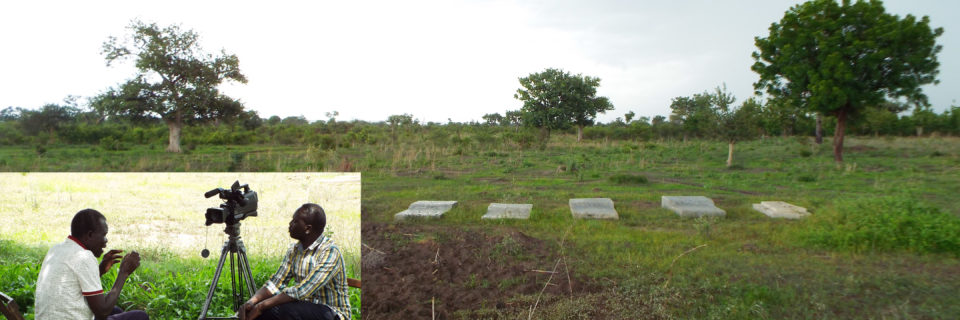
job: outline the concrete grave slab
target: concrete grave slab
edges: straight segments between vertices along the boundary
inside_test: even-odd
[[[458,202],[456,201],[416,201],[410,205],[408,209],[398,213],[395,216],[395,220],[404,220],[410,218],[441,218],[443,214],[456,206]]]
[[[682,217],[720,216],[725,216],[725,211],[716,207],[713,201],[709,198],[702,196],[662,196],[662,207],[673,211]]]
[[[780,201],[761,201],[761,202],[753,205],[754,209],[772,218],[776,218],[799,219],[810,215],[806,208],[801,207]]]
[[[492,203],[488,206],[486,214],[482,216],[482,219],[529,219],[532,208],[532,204],[514,204]]]
[[[618,214],[614,208],[614,204],[611,198],[578,198],[578,199],[569,199],[569,205],[574,218],[595,219],[608,219],[617,220],[619,219]]]

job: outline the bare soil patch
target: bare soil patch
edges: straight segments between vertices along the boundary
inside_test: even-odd
[[[362,314],[369,319],[389,318],[394,319],[421,319],[425,318],[448,319],[458,310],[494,309],[505,312],[525,310],[531,306],[511,298],[520,295],[536,295],[546,286],[543,297],[581,295],[600,291],[598,286],[578,277],[561,262],[555,273],[551,273],[560,255],[557,243],[534,238],[514,230],[425,226],[402,224],[364,223],[362,227],[363,241],[363,253],[362,272],[364,279]]]

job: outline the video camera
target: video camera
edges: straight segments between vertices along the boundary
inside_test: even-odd
[[[240,185],[238,180],[232,184],[229,190],[221,188],[217,188],[209,191],[204,194],[207,199],[215,195],[219,195],[219,198],[226,201],[217,208],[208,208],[205,214],[206,221],[205,225],[209,226],[215,223],[225,223],[229,225],[233,225],[249,216],[257,216],[257,193],[251,190],[247,184]]]

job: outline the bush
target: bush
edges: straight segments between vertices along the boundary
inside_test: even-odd
[[[19,129],[15,127],[15,123],[12,121],[0,121],[0,145],[17,145],[25,143],[28,140],[23,135]]]
[[[523,130],[516,132],[512,132],[505,134],[506,138],[518,145],[522,150],[526,150],[531,148],[537,140],[537,138],[535,134],[529,130]]]
[[[621,174],[615,175],[610,177],[609,180],[614,183],[619,184],[644,184],[648,183],[647,177],[640,175],[628,175]]]
[[[915,199],[903,197],[883,197],[839,203],[835,210],[818,215],[814,215],[809,222],[813,226],[802,233],[803,242],[809,245],[858,251],[875,251],[906,250],[922,253],[951,253],[960,257],[960,219],[950,214],[942,212],[938,209],[924,204]]]
[[[473,135],[473,139],[477,142],[478,145],[482,147],[487,147],[495,145],[499,142],[496,136],[495,136],[490,132],[485,130],[481,130]]]
[[[317,141],[316,145],[323,150],[331,150],[336,148],[337,144],[336,138],[330,135],[321,135],[316,139]]]
[[[99,145],[102,150],[109,151],[122,151],[129,150],[130,146],[126,143],[118,140],[112,136],[107,136],[99,139]]]

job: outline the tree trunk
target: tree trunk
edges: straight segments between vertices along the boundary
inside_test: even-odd
[[[816,128],[815,133],[816,137],[816,141],[817,145],[822,144],[823,140],[822,119],[822,114],[818,112],[817,114],[816,112]]]
[[[734,147],[735,142],[731,141],[730,141],[728,145],[728,156],[727,160],[726,165],[728,168],[732,166],[733,157]]]
[[[171,152],[180,153],[181,149],[180,144],[182,128],[182,117],[179,111],[173,119],[165,120],[165,121],[168,126],[169,130],[169,143],[166,149],[167,152]]]
[[[835,132],[833,144],[834,150],[834,154],[835,162],[839,164],[843,162],[842,152],[843,146],[844,133],[847,119],[847,115],[846,110],[842,109],[836,112],[837,122]]]
[[[921,137],[923,134],[923,126],[916,126],[916,135],[917,137]]]
[[[546,127],[541,127],[540,129],[539,142],[538,140],[540,150],[545,150],[547,146],[549,140],[550,134],[550,130]]]
[[[577,141],[578,143],[581,142],[583,135],[583,130],[584,126],[580,125],[578,125],[577,128]]]

